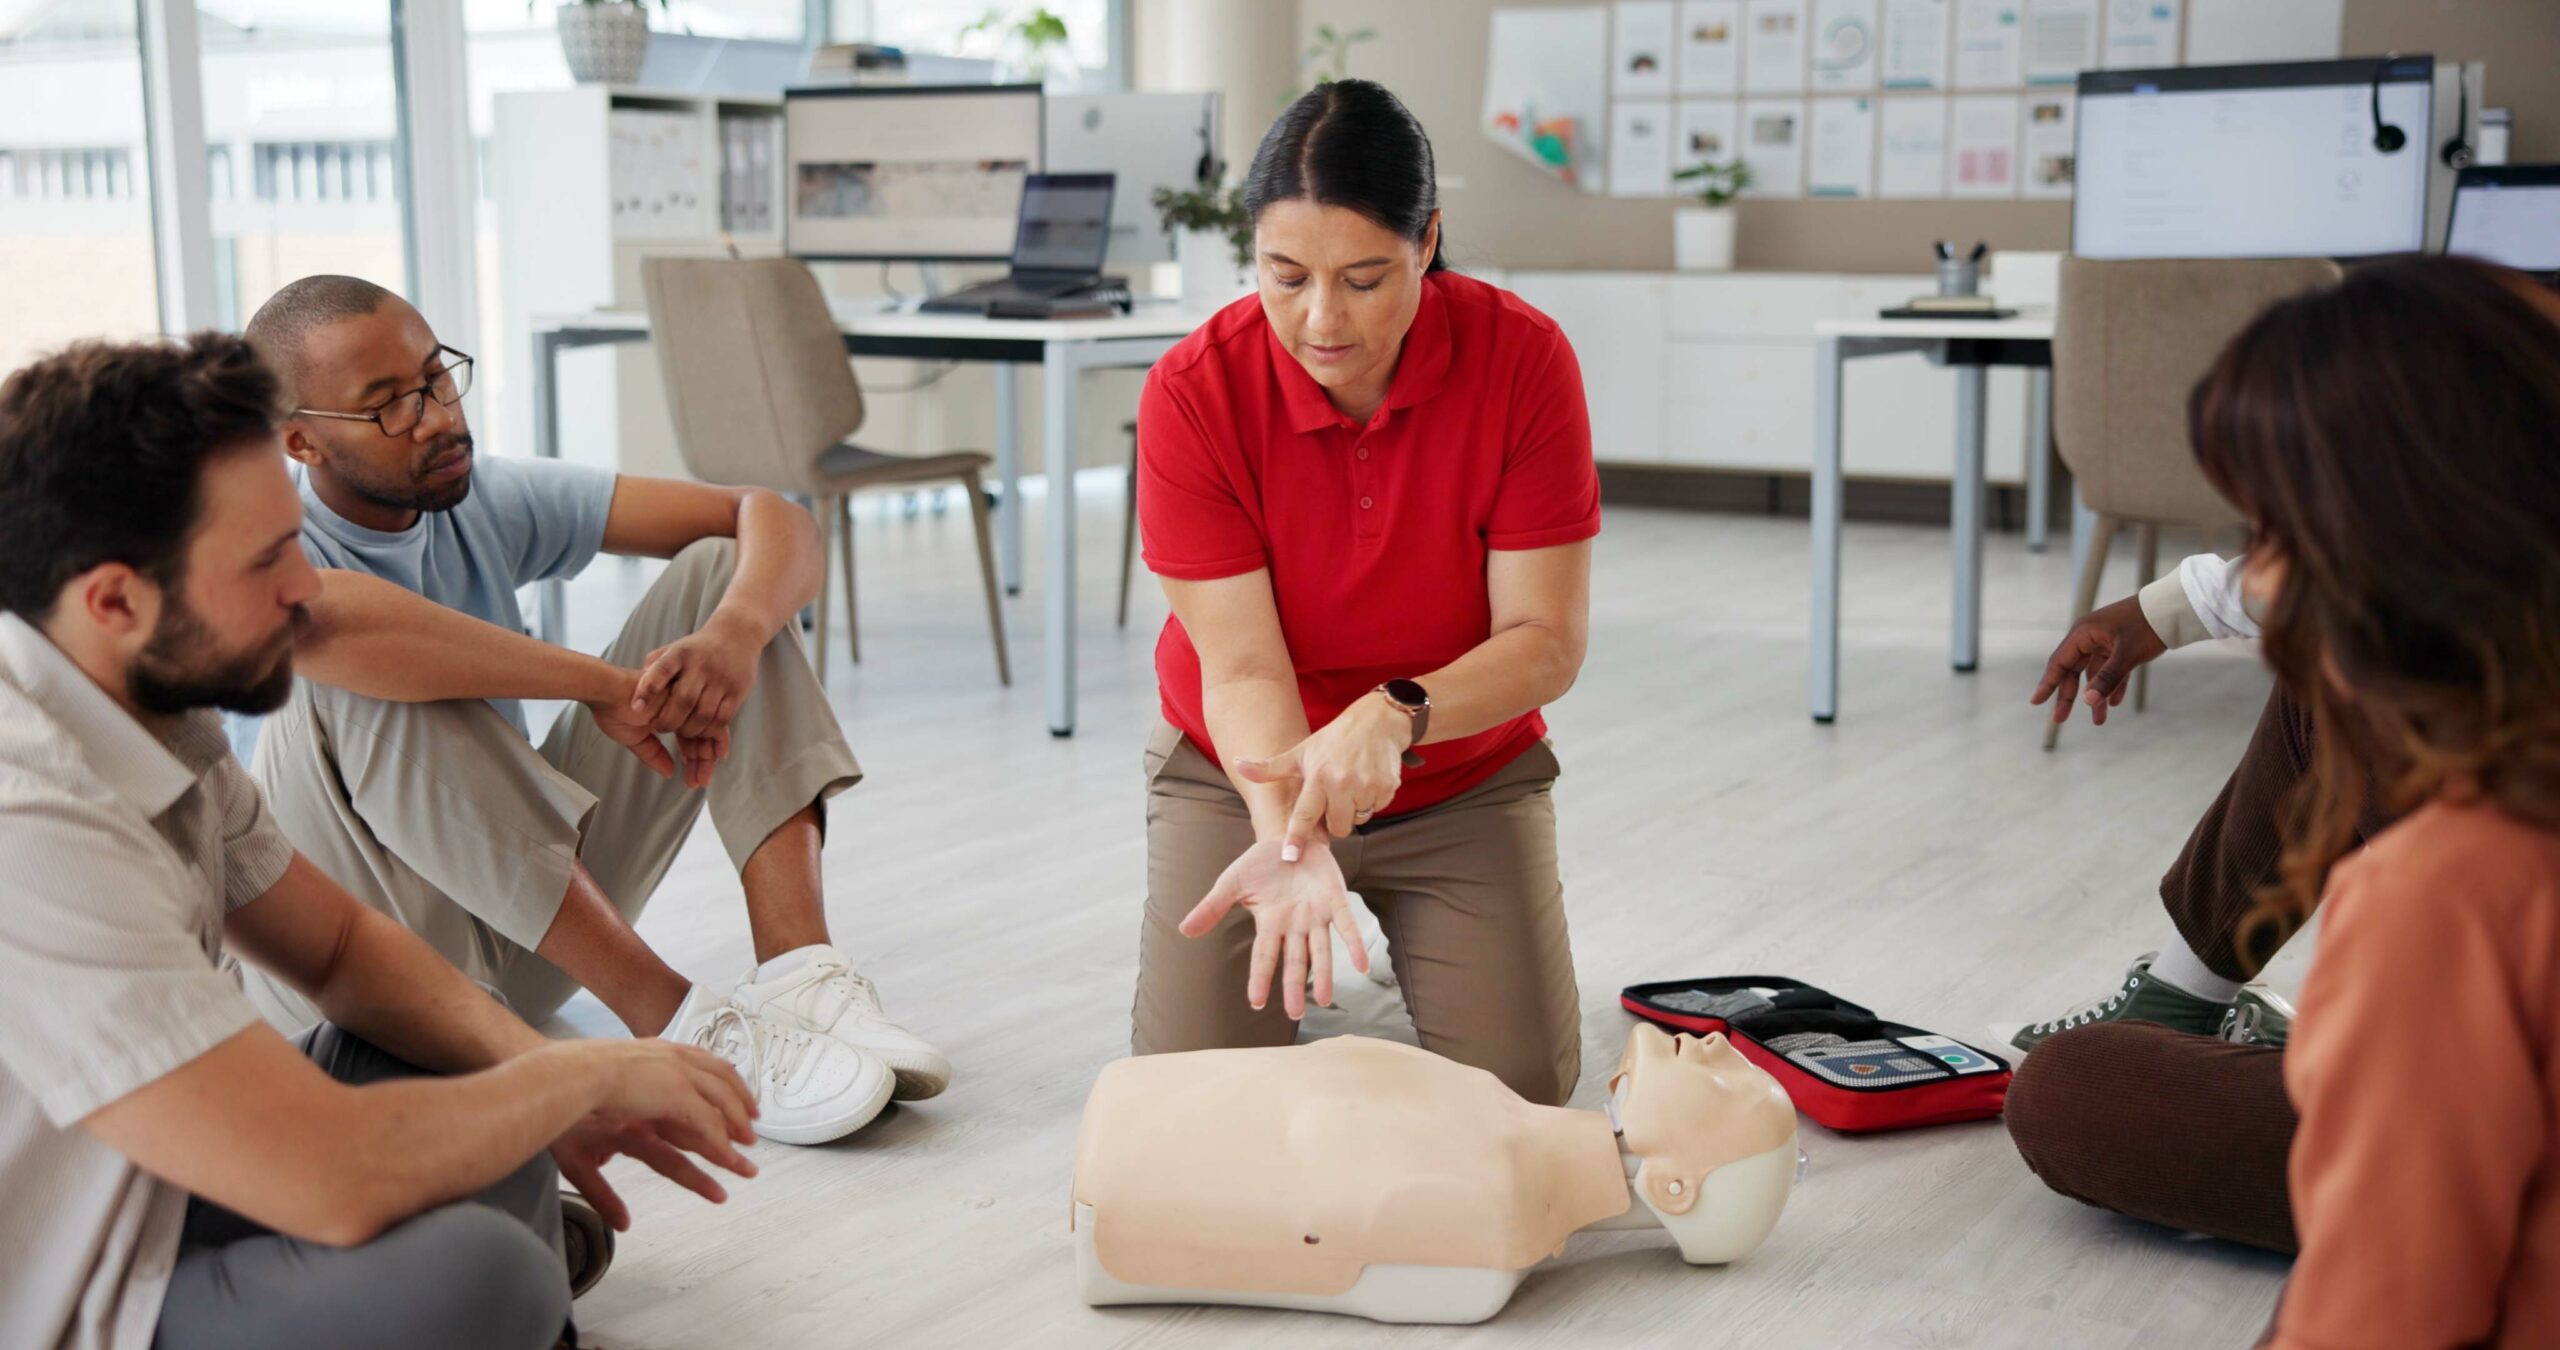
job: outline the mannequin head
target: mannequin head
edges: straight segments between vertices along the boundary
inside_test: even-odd
[[[1774,1224],[1792,1186],[1796,1165],[1796,1114],[1778,1081],[1743,1057],[1721,1033],[1675,1037],[1648,1023],[1634,1026],[1611,1089],[1623,1148],[1637,1165],[1630,1179],[1635,1196],[1676,1239],[1685,1260],[1695,1264],[1729,1263],[1756,1248]]]

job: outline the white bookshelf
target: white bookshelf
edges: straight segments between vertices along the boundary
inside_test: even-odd
[[[495,216],[509,385],[518,392],[531,390],[530,317],[644,303],[639,262],[652,255],[719,256],[733,244],[743,257],[779,254],[783,198],[778,99],[670,92],[615,86],[582,85],[564,89],[496,94],[489,171]],[[563,361],[560,395],[564,457],[616,463],[630,473],[682,475],[654,355],[645,345],[569,353]],[[773,118],[771,150],[757,174],[724,185],[723,120],[740,117]],[[503,450],[527,454],[533,442],[530,398],[510,397]],[[759,190],[769,210],[723,235],[723,200]]]

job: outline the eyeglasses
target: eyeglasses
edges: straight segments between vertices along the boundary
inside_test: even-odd
[[[387,437],[401,437],[413,431],[425,415],[425,400],[431,396],[442,406],[454,406],[470,389],[474,358],[455,349],[439,345],[436,353],[446,360],[425,385],[396,394],[367,412],[353,413],[300,408],[293,409],[294,415],[373,423]]]

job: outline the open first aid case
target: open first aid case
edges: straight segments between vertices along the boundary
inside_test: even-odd
[[[1803,982],[1779,976],[1743,975],[1636,984],[1622,991],[1621,1006],[1634,1015],[1678,1032],[1724,1032],[1740,1052],[1776,1078],[1801,1112],[1834,1131],[1871,1132],[1994,1117],[2002,1112],[2012,1075],[2010,1063],[1987,1051],[1916,1027],[1880,1019],[1870,1010]]]

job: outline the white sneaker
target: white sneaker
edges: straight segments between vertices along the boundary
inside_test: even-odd
[[[753,1125],[758,1135],[777,1142],[804,1145],[825,1143],[855,1132],[878,1116],[889,1102],[895,1079],[886,1063],[860,1048],[751,1012],[732,1002],[708,1000],[680,1025],[669,1027],[665,1038],[701,1047],[734,1065],[755,1097],[760,1112]]]
[[[732,992],[732,1001],[760,1016],[860,1048],[882,1060],[895,1074],[895,1099],[909,1101],[935,1097],[948,1087],[953,1067],[941,1051],[885,1016],[875,986],[830,945],[800,949],[810,957],[797,967],[758,984],[753,973]]]

